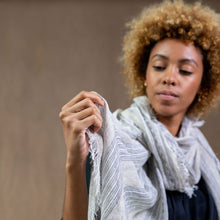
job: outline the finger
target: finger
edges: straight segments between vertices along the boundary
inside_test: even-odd
[[[102,120],[98,119],[96,116],[92,115],[92,116],[86,118],[83,120],[89,120],[87,121],[91,120],[93,123],[87,128],[91,128],[92,133],[93,132],[97,132],[101,129],[102,125]]]
[[[102,119],[99,109],[98,111],[95,105],[94,107],[90,107],[81,111],[77,113],[67,114],[66,116],[62,115],[61,118],[62,124],[66,127],[74,127],[76,126],[76,122],[81,121],[89,117],[94,116],[102,123]]]
[[[83,119],[92,115],[94,115],[100,120],[102,120],[101,114],[99,109],[95,106],[94,106],[87,108],[77,113],[75,113],[75,118],[76,116],[77,120],[83,120]]]
[[[84,99],[88,98],[91,99],[92,102],[102,106],[104,106],[104,102],[99,95],[93,92],[82,91],[65,105],[63,106],[63,110],[64,109],[73,105],[79,102]]]
[[[73,113],[79,112],[87,108],[90,108],[91,107],[97,110],[97,112],[100,112],[99,107],[98,109],[97,105],[94,104],[90,98],[85,98],[87,99],[84,99],[74,105],[67,108],[66,107],[66,111]]]
[[[87,117],[82,120],[76,121],[74,126],[73,132],[77,133],[81,133],[83,131],[87,131],[85,130],[92,126],[93,127],[93,131],[96,132],[100,129],[102,125],[102,121],[101,121],[94,115],[90,115],[92,116]]]
[[[92,114],[96,114],[99,118],[101,118],[101,114],[99,109],[89,98],[85,99],[75,105],[65,109],[60,112],[59,116],[61,120],[66,117],[72,114],[74,114],[78,120],[82,119]],[[79,114],[75,114],[76,113],[81,113]]]

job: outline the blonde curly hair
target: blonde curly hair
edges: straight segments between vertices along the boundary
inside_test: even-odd
[[[211,106],[215,106],[219,97],[220,79],[220,16],[211,9],[209,7],[203,6],[199,2],[192,4],[187,4],[180,0],[173,1],[175,2],[165,1],[159,4],[154,5],[146,9],[144,9],[140,16],[134,19],[128,24],[129,30],[124,37],[123,52],[121,59],[124,68],[122,73],[125,75],[129,89],[131,97],[146,95],[146,89],[144,85],[147,63],[152,49],[157,42],[166,38],[177,39],[192,43],[201,49],[203,56],[203,61],[204,71],[200,89],[193,102],[189,108],[187,114],[191,114],[195,116],[204,115]]]

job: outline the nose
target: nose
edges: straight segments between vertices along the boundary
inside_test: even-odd
[[[162,80],[162,84],[164,85],[171,86],[175,86],[177,83],[177,76],[176,72],[175,67],[170,67],[172,68],[167,68],[165,72],[164,73],[163,79]]]

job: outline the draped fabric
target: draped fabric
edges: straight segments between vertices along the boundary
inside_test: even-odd
[[[112,114],[109,110],[107,103],[104,107],[100,107],[103,120],[103,125],[98,133],[93,133],[88,130],[87,133],[89,137],[92,166],[89,195],[89,204],[88,219],[102,219],[106,220],[111,219],[123,220],[134,219],[147,219],[164,220],[168,219],[168,211],[166,195],[166,190],[175,190],[186,193],[191,198],[194,190],[202,175],[214,199],[220,220],[220,164],[205,138],[200,131],[198,127],[202,125],[202,122],[185,117],[182,122],[181,129],[179,133],[179,137],[172,136],[165,126],[158,121],[155,116],[146,97],[142,96],[134,99],[134,103],[127,109],[123,111],[119,110]]]

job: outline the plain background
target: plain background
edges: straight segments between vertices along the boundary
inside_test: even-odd
[[[81,90],[95,90],[108,100],[111,110],[128,107],[129,102],[122,76],[120,75],[121,69],[118,59],[121,53],[121,47],[123,36],[126,30],[124,24],[139,13],[143,7],[148,5],[150,1],[133,0],[107,1],[100,0],[90,1],[21,1],[0,1],[0,126],[0,218],[6,220],[34,220],[45,219],[49,220],[60,219],[63,205],[65,174],[65,145],[58,115],[62,106]],[[220,118],[219,114],[220,110],[216,110],[212,115],[208,116],[203,130],[217,154],[220,153],[219,144],[220,140],[219,129]],[[220,4],[218,0],[209,0],[209,5],[219,12]]]

